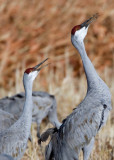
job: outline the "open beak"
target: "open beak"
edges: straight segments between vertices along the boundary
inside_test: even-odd
[[[44,62],[48,60],[48,58],[46,59],[34,67],[33,68],[38,71],[39,71],[43,68],[49,65],[49,63],[43,66],[41,66]]]
[[[95,20],[98,18],[99,14],[97,13],[95,14],[83,23],[80,25],[82,27],[80,28],[85,27],[87,28],[89,25],[90,24]]]

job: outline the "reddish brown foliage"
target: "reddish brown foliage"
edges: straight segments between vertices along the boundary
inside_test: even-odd
[[[98,59],[97,60],[94,65],[103,71],[105,66],[112,67],[112,53],[114,49],[113,44],[114,40],[113,31],[113,10],[112,1],[106,0],[95,1],[87,0],[86,1],[74,0],[66,1],[68,0],[56,0],[52,1],[48,0],[47,1],[43,0],[30,0],[32,1],[24,0],[0,0],[0,74],[1,72],[0,86],[8,88],[11,87],[8,83],[11,79],[14,86],[14,73],[17,67],[21,69],[23,65],[31,67],[33,64],[38,63],[38,58],[41,57],[40,61],[45,57],[49,57],[54,63],[55,68],[56,66],[57,56],[64,55],[66,50],[71,54],[70,59],[70,63],[74,69],[74,75],[79,75],[80,69],[81,61],[77,55],[72,54],[76,52],[71,43],[70,36],[72,27],[81,23],[95,13],[98,12],[101,14],[97,21],[92,24],[89,30],[88,36],[86,38],[86,48],[90,58],[94,61],[94,59]],[[60,65],[64,66],[64,58],[61,58]]]

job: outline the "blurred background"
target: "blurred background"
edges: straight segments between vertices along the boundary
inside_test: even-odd
[[[22,80],[24,70],[28,67],[32,67],[44,59],[48,57],[50,58],[50,66],[44,69],[36,79],[33,87],[34,91],[46,91],[56,96],[58,106],[57,110],[59,119],[60,121],[73,111],[71,110],[76,107],[84,97],[86,93],[86,81],[82,64],[80,57],[78,53],[71,43],[71,29],[76,25],[81,23],[94,14],[98,12],[100,16],[90,27],[85,41],[85,45],[88,55],[101,77],[108,85],[112,94],[112,98],[114,95],[114,81],[113,77],[114,53],[114,4],[113,0],[101,0],[97,1],[93,0],[51,0],[30,0],[0,0],[0,98],[13,95],[24,90]],[[114,152],[113,153],[114,141],[114,109],[112,110],[106,126],[102,129],[96,139],[95,146],[90,158],[92,160],[112,160]],[[33,124],[31,130],[33,137],[33,142],[28,144],[28,147],[22,160],[43,160],[44,156],[43,155],[45,144],[42,145],[42,149],[37,145],[36,130],[35,124]],[[50,124],[46,125],[46,119],[42,125],[42,131],[43,131],[50,127]],[[114,104],[113,97],[112,99],[112,105]],[[81,154],[79,158],[83,158]]]

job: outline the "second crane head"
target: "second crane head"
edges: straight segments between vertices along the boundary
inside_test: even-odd
[[[37,65],[31,68],[29,68],[25,70],[23,80],[27,82],[27,81],[30,82],[31,81],[32,83],[37,76],[41,69],[47,66],[49,64],[47,64],[43,66],[41,66],[44,62],[48,60],[48,58],[46,59]]]
[[[98,18],[99,14],[97,13],[95,14],[87,20],[81,24],[79,25],[74,26],[71,31],[71,39],[80,40],[82,40],[83,41],[87,33],[87,32],[89,25],[90,24],[95,20]],[[72,42],[73,44],[73,41]]]

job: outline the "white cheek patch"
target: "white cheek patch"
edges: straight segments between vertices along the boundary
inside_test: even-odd
[[[76,31],[74,36],[76,41],[76,39],[79,40],[84,40],[85,37],[87,33],[88,27],[86,28],[84,27],[80,29],[81,30]]]
[[[38,71],[34,71],[30,73],[29,72],[29,76],[33,81],[35,79],[39,72]]]

